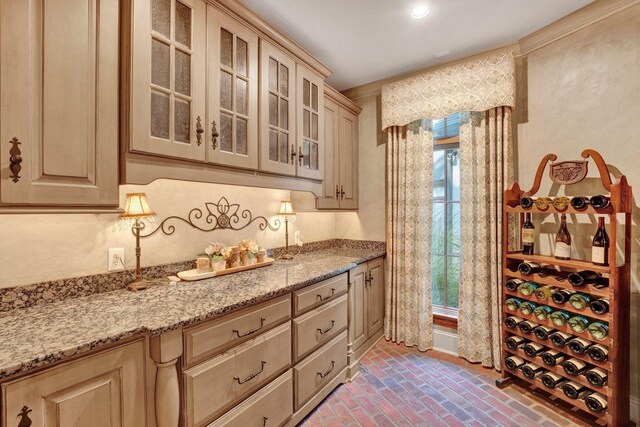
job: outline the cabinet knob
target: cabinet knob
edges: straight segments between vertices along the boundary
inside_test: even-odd
[[[217,138],[219,137],[219,133],[218,133],[216,124],[215,120],[213,121],[212,122],[212,129],[211,133],[212,141],[212,146],[214,150],[217,148]]]
[[[21,177],[20,178],[19,174],[22,168],[21,164],[23,160],[21,156],[21,151],[19,147],[21,143],[16,136],[9,141],[12,145],[12,146],[9,152],[10,156],[9,160],[10,162],[10,169],[12,173],[11,177],[13,182],[17,183]]]
[[[16,417],[20,417],[20,421],[18,425],[18,427],[29,427],[32,425],[32,421],[27,414],[33,411],[30,409],[25,405],[21,410],[21,412]]]
[[[291,161],[291,165],[295,165],[295,161],[296,153],[295,145],[293,144],[291,144],[291,155],[290,153]]]
[[[201,117],[197,115],[196,124],[196,141],[198,146],[200,146],[202,142],[202,132],[203,134],[204,130],[202,127],[201,121]]]

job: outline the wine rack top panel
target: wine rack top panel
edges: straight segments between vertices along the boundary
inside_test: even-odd
[[[538,255],[526,255],[519,252],[509,252],[507,255],[507,259],[536,262],[545,265],[555,266],[575,269],[581,271],[585,271],[589,270],[601,273],[610,273],[612,269],[611,266],[603,266],[595,265],[589,261],[572,259],[570,260],[561,260],[552,256]]]

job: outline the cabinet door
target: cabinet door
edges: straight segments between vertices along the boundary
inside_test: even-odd
[[[368,263],[369,274],[372,279],[367,288],[367,305],[368,309],[367,322],[367,338],[371,337],[383,327],[384,311],[384,258],[379,258]]]
[[[134,5],[132,66],[133,70],[132,93],[132,129],[130,150],[199,161],[205,161],[205,137],[197,130],[206,128],[205,117],[205,102],[206,6],[202,0],[135,0]]]
[[[1,0],[0,5],[0,134],[0,199],[1,203],[21,205],[77,206],[118,205],[118,46],[119,0],[90,1],[44,0]]]
[[[324,151],[324,121],[323,116],[324,112],[323,79],[302,65],[297,64],[297,124],[298,128],[297,133],[298,176],[319,180],[324,179],[324,160],[321,155]]]
[[[349,272],[350,287],[349,290],[349,353],[354,352],[368,339],[367,326],[368,322],[367,318],[368,314],[367,303],[367,284],[365,280],[368,274],[367,263],[359,265]]]
[[[358,209],[358,117],[344,108],[340,108],[339,115],[339,162],[335,163],[339,165],[340,203],[340,209]]]
[[[261,145],[260,164],[260,170],[294,176],[296,172],[295,117],[296,106],[295,88],[295,62],[287,55],[264,40],[261,40],[261,114],[262,118],[260,136]]]
[[[49,369],[39,374],[7,383],[2,385],[3,408],[3,426],[31,425],[35,426],[76,427],[94,426],[99,427],[137,427],[145,425],[144,384],[144,351],[142,342],[137,342],[62,366]]]
[[[325,131],[324,136],[324,156],[325,173],[323,185],[323,194],[317,198],[317,209],[338,209],[340,206],[340,183],[339,179],[340,163],[340,144],[339,140],[340,130],[340,108],[338,104],[326,96],[324,99],[324,127]]]
[[[209,115],[209,127],[208,162],[223,165],[257,170],[258,164],[258,36],[243,25],[213,7],[209,6],[207,27],[209,51],[208,56],[208,71],[207,80],[209,87],[208,107]],[[211,128],[214,122],[219,136],[213,137]]]

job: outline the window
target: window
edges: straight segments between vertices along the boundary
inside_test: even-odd
[[[459,140],[460,114],[455,114],[433,122],[434,148],[434,160],[432,248],[432,281],[434,313],[438,315],[457,317],[460,267],[460,165]]]

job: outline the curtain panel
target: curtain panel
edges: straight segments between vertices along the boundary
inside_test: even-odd
[[[515,61],[511,51],[487,56],[470,61],[445,67],[395,82],[383,85],[381,93],[382,101],[382,129],[394,126],[404,126],[414,121],[424,119],[438,119],[457,112],[472,111],[484,111],[501,106],[515,107]]]

